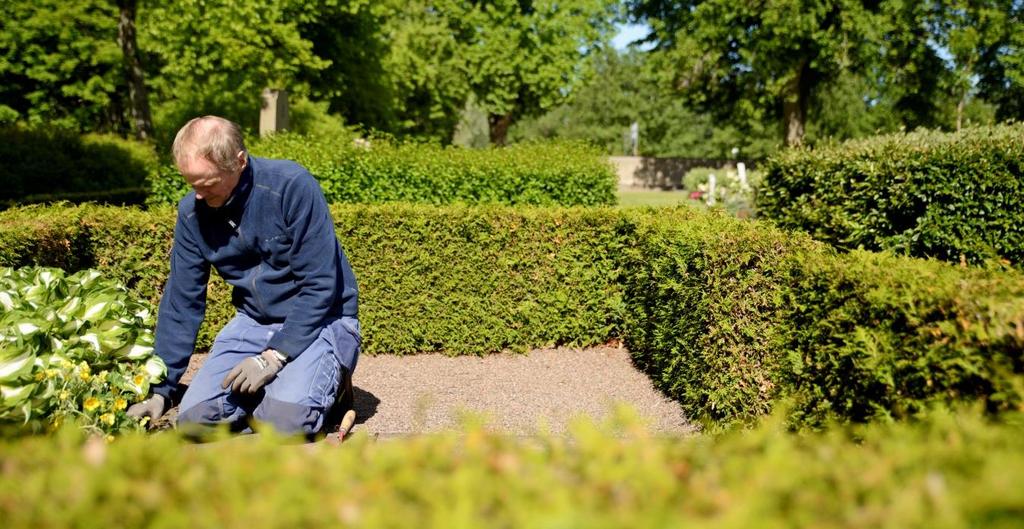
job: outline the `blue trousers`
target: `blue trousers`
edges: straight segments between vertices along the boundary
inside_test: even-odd
[[[245,431],[249,417],[271,424],[279,433],[313,435],[321,430],[326,413],[336,400],[342,369],[353,374],[359,357],[361,341],[358,319],[346,317],[329,322],[321,331],[319,337],[301,354],[287,362],[277,376],[255,395],[241,395],[221,387],[222,380],[239,362],[263,352],[273,334],[281,328],[281,324],[262,325],[246,315],[239,313],[219,333],[208,358],[193,379],[179,406],[178,427],[185,427],[229,424],[234,429]]]

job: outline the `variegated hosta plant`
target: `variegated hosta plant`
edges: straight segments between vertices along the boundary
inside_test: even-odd
[[[150,385],[164,379],[167,366],[153,354],[153,312],[148,304],[132,299],[124,287],[103,279],[97,271],[86,270],[70,275],[57,268],[32,267],[17,269],[0,267],[0,425],[4,430],[39,431],[55,428],[71,419],[93,433],[108,435],[127,430],[142,429],[142,424],[126,415],[127,406],[147,396]]]

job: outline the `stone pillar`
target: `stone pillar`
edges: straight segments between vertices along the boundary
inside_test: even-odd
[[[638,156],[639,132],[638,122],[634,121],[630,127],[630,141],[631,153],[634,157]]]
[[[747,180],[747,176],[745,163],[739,162],[737,164],[737,168],[741,190],[745,192],[750,190],[750,188]]]
[[[289,117],[287,91],[283,89],[274,89],[266,88],[262,93],[262,106],[260,114],[259,131],[261,137],[279,131],[285,130],[289,128]]]

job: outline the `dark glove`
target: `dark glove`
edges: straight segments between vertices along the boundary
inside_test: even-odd
[[[222,382],[222,388],[226,389],[230,386],[232,392],[250,394],[255,393],[273,379],[283,367],[287,358],[276,350],[268,349],[259,355],[248,358],[242,361],[231,370]]]
[[[168,410],[167,401],[162,395],[154,394],[149,398],[133,405],[127,409],[126,414],[131,417],[140,418],[149,418],[150,424],[155,421],[161,418],[163,414]]]

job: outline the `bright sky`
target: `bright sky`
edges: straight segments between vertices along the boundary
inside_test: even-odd
[[[618,50],[625,50],[628,44],[646,36],[649,31],[649,27],[645,24],[618,24],[618,33],[612,40],[613,46]],[[641,49],[648,49],[650,45],[646,45]]]

